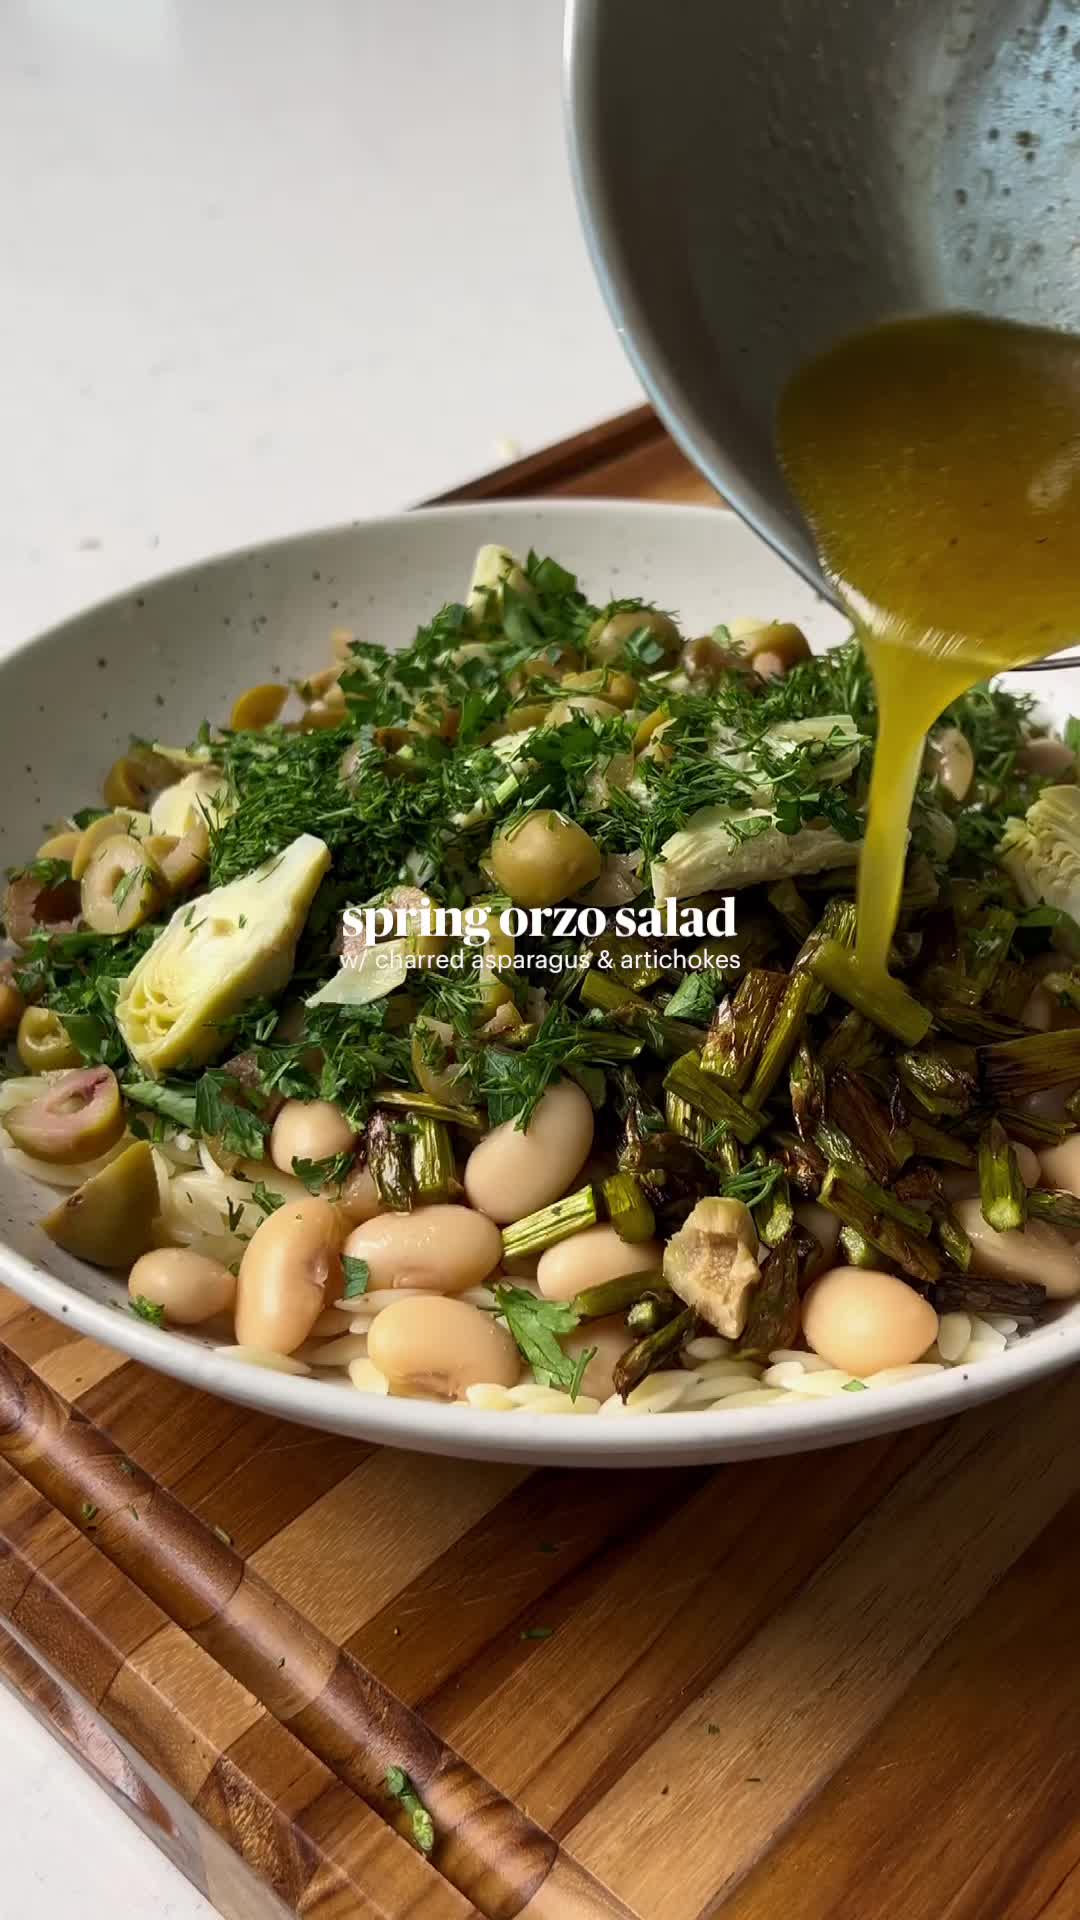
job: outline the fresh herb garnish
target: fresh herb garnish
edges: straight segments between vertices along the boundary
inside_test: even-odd
[[[129,1310],[137,1317],[151,1325],[160,1327],[164,1324],[165,1316],[164,1306],[154,1302],[141,1295],[135,1295],[129,1303]]]
[[[348,1149],[336,1154],[319,1160],[305,1159],[294,1159],[292,1166],[293,1173],[311,1193],[317,1195],[327,1186],[339,1186],[350,1169],[353,1159],[353,1149]]]
[[[559,1336],[573,1332],[579,1324],[579,1317],[570,1303],[545,1300],[518,1286],[500,1283],[493,1287],[496,1311],[504,1318],[517,1346],[531,1367],[538,1384],[556,1387],[576,1399],[586,1369],[596,1350],[592,1349],[574,1358],[566,1354],[559,1343]]]
[[[196,1126],[196,1089],[182,1083],[165,1081],[130,1080],[123,1082],[122,1089],[125,1098],[160,1115],[185,1131],[193,1131]]]
[[[352,1299],[363,1295],[368,1289],[370,1278],[369,1263],[361,1258],[343,1253],[342,1264],[344,1279],[343,1298]]]
[[[221,1070],[206,1070],[196,1084],[195,1130],[204,1137],[220,1140],[223,1148],[244,1158],[258,1159],[262,1157],[268,1128],[265,1121],[241,1103],[239,1083]]]
[[[425,1807],[407,1773],[399,1767],[389,1767],[386,1772],[385,1779],[387,1790],[402,1806],[409,1815],[413,1840],[420,1852],[429,1857],[434,1849],[436,1836],[432,1817]]]
[[[267,1217],[278,1210],[284,1203],[284,1196],[270,1190],[261,1182],[254,1182],[251,1191],[251,1200],[260,1210]]]
[[[112,901],[118,912],[121,909],[136,885],[142,883],[150,872],[146,867],[141,865],[131,868],[119,877],[112,890]]]

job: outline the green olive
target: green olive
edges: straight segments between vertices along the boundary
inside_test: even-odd
[[[64,829],[50,836],[37,848],[36,859],[41,860],[55,860],[70,864],[81,836],[77,829]]]
[[[181,771],[168,757],[143,747],[123,756],[113,764],[103,783],[103,796],[107,805],[113,808],[133,808],[144,811],[149,795],[177,782]]]
[[[234,702],[230,715],[229,726],[232,731],[259,730],[273,724],[279,717],[288,697],[288,688],[274,683],[260,683],[245,690]]]
[[[614,717],[621,711],[613,702],[595,695],[578,693],[554,703],[548,710],[546,724],[552,727],[562,726],[578,715],[604,720]]]
[[[345,694],[336,682],[328,687],[324,696],[313,701],[305,708],[299,723],[301,732],[338,728],[346,718],[347,708]]]
[[[581,672],[571,672],[564,675],[561,683],[565,691],[598,694],[604,701],[622,709],[633,708],[641,690],[636,679],[626,673],[613,668],[597,667]]]
[[[476,980],[475,1000],[470,1003],[470,1017],[474,1026],[483,1026],[500,1007],[513,1002],[513,995],[508,985],[492,970],[485,968],[480,970]]]
[[[469,1095],[467,1084],[460,1078],[460,1070],[456,1055],[454,1031],[449,1024],[422,1015],[413,1022],[410,1044],[411,1060],[414,1072],[422,1090],[437,1100],[461,1106],[468,1105]]]
[[[777,622],[761,625],[735,622],[732,626],[733,637],[738,638],[746,661],[755,662],[763,655],[776,656],[781,672],[811,657],[811,648],[802,630],[792,622]]]
[[[507,683],[509,690],[515,694],[520,693],[532,679],[561,680],[573,670],[582,667],[582,656],[578,649],[568,642],[553,643],[547,651],[533,656],[510,674]]]
[[[90,1177],[39,1223],[42,1229],[55,1244],[77,1258],[108,1268],[128,1268],[154,1245],[154,1225],[159,1209],[159,1196],[152,1151],[147,1141],[135,1142],[99,1172]]]
[[[14,1108],[6,1118],[7,1131],[17,1147],[34,1157],[56,1164],[70,1165],[95,1158],[116,1144],[123,1134],[125,1123],[116,1075],[105,1065],[75,1069],[50,1083],[41,1095]]]
[[[625,645],[632,635],[644,630],[663,650],[656,660],[648,663],[650,670],[660,671],[675,665],[678,659],[682,643],[678,628],[668,615],[646,607],[634,609],[625,609],[597,619],[586,634],[585,646],[589,657],[599,665],[617,664],[623,657]]]
[[[595,881],[601,871],[602,859],[600,849],[583,828],[554,810],[541,808],[494,838],[489,863],[498,887],[517,905],[539,908],[554,905]]]
[[[71,857],[72,878],[80,882],[92,857],[107,838],[123,835],[141,836],[151,831],[149,814],[129,809],[117,809],[101,816],[89,824],[78,837],[78,843]]]
[[[19,1021],[16,1044],[20,1060],[30,1073],[38,1074],[77,1067],[82,1064],[82,1057],[57,1014],[42,1006],[30,1006],[25,1009]]]
[[[209,862],[210,850],[209,832],[205,820],[197,815],[183,836],[151,835],[143,843],[146,853],[170,894],[183,892],[203,879]]]
[[[723,646],[711,633],[687,640],[683,650],[681,664],[683,670],[693,683],[715,686],[731,673],[746,676],[748,663],[746,656],[736,648]]]
[[[0,1040],[7,1040],[15,1033],[26,1009],[25,999],[12,980],[0,977]]]
[[[144,844],[130,836],[118,835],[106,839],[90,861],[81,881],[82,913],[87,925],[96,932],[113,935],[128,932],[141,924],[160,907],[163,891],[161,877],[149,857]]]

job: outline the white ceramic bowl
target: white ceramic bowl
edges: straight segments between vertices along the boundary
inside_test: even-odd
[[[728,616],[754,614],[797,619],[819,645],[843,636],[844,622],[730,513],[645,504],[541,502],[434,510],[312,534],[209,562],[148,585],[79,616],[21,649],[0,666],[0,764],[8,773],[0,861],[15,864],[39,843],[49,822],[97,797],[103,771],[136,733],[186,742],[204,719],[221,720],[237,691],[271,673],[302,676],[323,662],[329,629],[342,624],[389,645],[408,638],[439,604],[463,594],[476,547],[487,540],[549,552],[576,571],[594,599],[639,593],[678,613],[687,631],[702,630]],[[724,1460],[815,1449],[945,1416],[1055,1371],[1080,1356],[1080,1303],[1034,1332],[1001,1358],[931,1376],[926,1382],[794,1406],[608,1419],[492,1413],[363,1395],[349,1387],[270,1372],[219,1358],[198,1334],[152,1329],[127,1312],[126,1286],[54,1249],[35,1226],[50,1196],[0,1163],[0,1280],[47,1313],[155,1368],[228,1399],[317,1427],[419,1450],[551,1464],[621,1466]],[[1080,670],[1031,681],[1061,715],[1080,704]]]

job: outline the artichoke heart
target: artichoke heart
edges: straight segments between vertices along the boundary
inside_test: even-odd
[[[153,833],[181,838],[195,821],[205,818],[211,826],[219,824],[232,809],[228,806],[228,788],[225,776],[218,767],[206,766],[190,771],[158,794],[151,807],[150,818]]]
[[[655,899],[660,904],[670,898],[683,898],[711,890],[754,885],[857,863],[861,842],[845,839],[830,826],[803,827],[788,835],[779,830],[769,809],[712,806],[697,811],[684,827],[666,840],[650,870]]]
[[[153,1077],[177,1067],[205,1065],[229,1044],[224,1023],[250,998],[281,992],[293,972],[296,945],[318,886],[331,863],[329,850],[322,840],[306,833],[257,869],[178,908],[161,934],[122,984],[115,1014],[130,1055]]]
[[[1040,904],[1055,907],[1080,923],[1080,787],[1068,785],[1046,788],[1028,809],[1025,818],[1009,820],[999,851],[999,859],[1028,907]],[[1067,927],[1055,930],[1054,945],[1076,953],[1080,943]]]

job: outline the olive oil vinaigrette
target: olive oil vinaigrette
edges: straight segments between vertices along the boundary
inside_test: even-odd
[[[910,812],[927,730],[956,696],[993,672],[1053,653],[1072,641],[1080,628],[1080,339],[962,313],[895,321],[843,341],[799,370],[781,398],[777,435],[782,465],[815,535],[824,572],[856,623],[874,674],[879,706],[879,729],[858,885],[856,954],[829,956],[857,1000],[872,995],[877,1011],[909,1044],[921,1036],[919,1008],[887,973],[887,955],[899,908]]]

